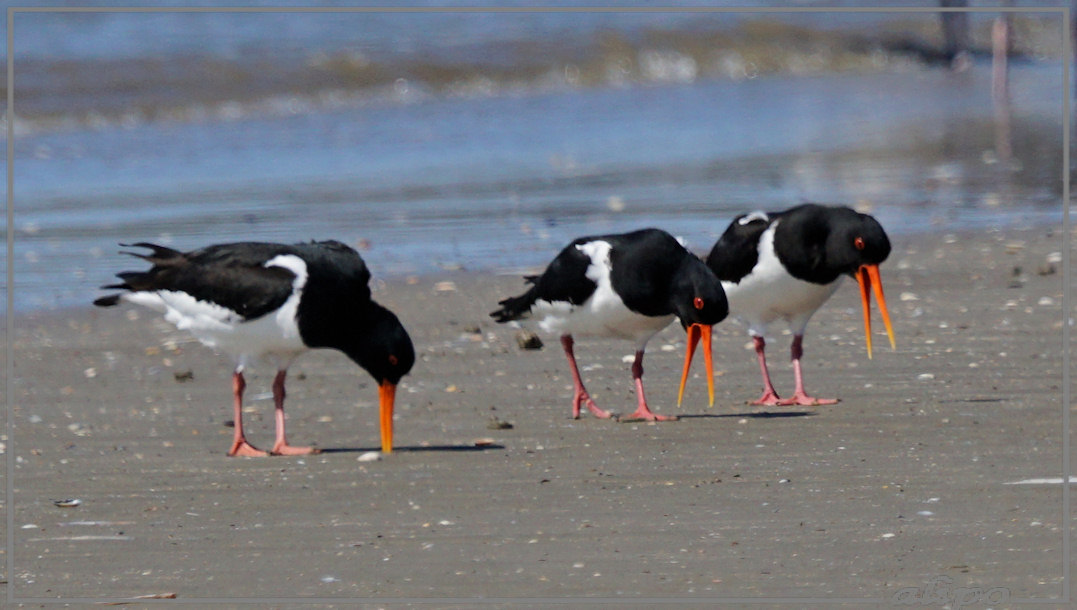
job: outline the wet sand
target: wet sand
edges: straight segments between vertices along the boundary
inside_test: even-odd
[[[384,608],[404,604],[400,598],[463,598],[531,598],[533,608],[571,597],[678,599],[790,598],[890,600],[989,593],[1012,602],[1061,596],[1063,519],[1061,484],[1008,484],[1062,473],[1062,263],[1047,263],[1050,253],[1066,252],[1060,230],[1034,229],[991,234],[900,238],[882,270],[899,349],[890,350],[876,313],[875,358],[867,360],[858,297],[850,280],[810,323],[804,365],[809,392],[842,398],[841,404],[810,408],[749,406],[761,387],[745,329],[731,320],[716,327],[717,401],[710,409],[698,363],[681,408],[674,404],[684,341],[677,325],[653,338],[644,365],[648,396],[655,411],[682,416],[670,424],[622,423],[570,416],[571,378],[555,337],[537,352],[518,349],[513,330],[489,320],[498,299],[521,291],[521,278],[459,272],[376,284],[374,297],[401,315],[421,357],[398,393],[395,452],[377,461],[364,461],[378,446],[376,387],[369,377],[336,352],[310,352],[290,369],[287,410],[292,443],[316,443],[324,453],[300,458],[229,459],[230,364],[144,309],[120,308],[20,316],[16,324],[12,394],[14,437],[5,439],[5,458],[14,461],[14,572],[3,576],[16,599],[103,599],[173,592],[181,600],[243,598],[319,598],[364,598]],[[576,351],[597,404],[625,414],[635,407],[625,341],[580,339]],[[272,445],[271,370],[248,375],[248,436],[256,445]],[[778,332],[768,346],[778,392],[792,392],[787,337]],[[52,500],[81,499],[78,507],[57,507]]]

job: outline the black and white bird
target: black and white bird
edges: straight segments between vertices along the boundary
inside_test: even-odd
[[[646,344],[651,337],[678,318],[688,333],[689,343],[685,366],[686,372],[696,343],[702,337],[709,353],[711,326],[727,317],[728,306],[719,281],[700,259],[690,253],[672,235],[657,229],[644,229],[628,233],[583,237],[574,240],[557,255],[542,274],[525,278],[532,286],[522,295],[501,300],[501,309],[490,314],[498,323],[535,317],[541,330],[559,335],[573,375],[574,389],[572,416],[578,419],[582,403],[597,417],[610,418],[612,413],[597,407],[582,383],[573,350],[573,335],[623,338],[634,341],[637,347],[631,370],[637,392],[638,408],[629,418],[656,421],[676,418],[656,414],[647,406],[642,383],[642,362]],[[708,358],[707,367],[709,385],[713,388],[712,369]]]
[[[317,448],[291,446],[286,440],[284,410],[286,368],[299,356],[311,348],[332,348],[340,351],[372,375],[379,384],[382,452],[392,451],[392,420],[397,382],[412,369],[415,357],[411,339],[396,315],[371,299],[368,268],[355,250],[335,240],[291,245],[254,242],[219,244],[184,253],[148,242],[122,246],[150,249],[151,254],[127,253],[153,263],[148,271],[129,271],[116,274],[123,282],[102,287],[126,291],[94,300],[94,304],[105,307],[128,301],[165,314],[165,319],[195,336],[201,343],[231,355],[236,363],[233,375],[234,438],[228,456],[291,455],[317,453]],[[243,370],[259,361],[277,368],[272,387],[275,409],[276,441],[269,453],[255,448],[245,439],[242,416]]]
[[[732,315],[746,322],[753,340],[764,384],[762,395],[753,405],[806,405],[833,404],[838,400],[815,398],[805,391],[801,365],[803,335],[809,319],[838,288],[843,277],[852,276],[858,280],[863,305],[868,357],[872,356],[870,309],[870,292],[874,291],[892,348],[895,343],[878,267],[890,254],[891,246],[886,233],[876,219],[846,207],[805,204],[777,213],[754,212],[736,217],[714,246],[706,260],[708,266],[722,282]],[[795,378],[795,390],[792,398],[780,399],[771,382],[766,363],[764,336],[769,324],[780,319],[786,322],[793,334],[791,354]]]

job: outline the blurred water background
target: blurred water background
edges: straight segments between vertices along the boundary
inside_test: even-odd
[[[338,239],[358,247],[378,278],[462,271],[503,273],[543,264],[572,237],[650,226],[665,228],[705,252],[735,214],[756,209],[775,210],[806,201],[842,203],[872,212],[893,235],[1061,223],[1063,38],[1067,30],[1059,13],[1013,13],[1008,106],[992,99],[991,28],[997,12],[970,15],[971,51],[965,70],[951,69],[937,14],[602,12],[444,13],[203,13],[118,11],[97,13],[17,13],[14,18],[15,105],[14,148],[15,311],[88,305],[115,271],[143,265],[118,253],[118,242],[153,241],[185,249],[223,241]],[[935,2],[897,2],[930,10]],[[791,6],[835,5],[829,2],[795,2]]]

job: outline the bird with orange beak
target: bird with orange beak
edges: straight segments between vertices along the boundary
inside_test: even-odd
[[[500,309],[489,314],[499,323],[535,318],[542,330],[559,335],[573,378],[572,416],[577,419],[584,404],[596,418],[610,418],[614,414],[597,406],[585,388],[576,363],[573,335],[627,339],[637,344],[631,371],[636,388],[637,408],[627,419],[657,421],[673,420],[677,417],[652,412],[644,395],[642,378],[644,349],[650,338],[677,319],[688,334],[689,347],[686,359],[685,375],[695,343],[702,337],[709,351],[711,326],[723,320],[728,314],[727,302],[719,281],[700,259],[687,250],[676,238],[662,230],[651,228],[626,233],[583,237],[573,240],[549,264],[542,274],[525,278],[530,287],[523,294],[499,301]],[[713,389],[713,373],[708,365],[708,382]]]
[[[801,364],[804,331],[809,319],[838,288],[843,277],[850,276],[858,280],[863,306],[868,357],[872,358],[871,295],[875,295],[891,346],[896,348],[878,267],[890,254],[891,246],[885,231],[875,218],[846,207],[805,204],[777,213],[754,212],[736,217],[714,246],[705,262],[721,281],[729,303],[730,314],[746,323],[753,342],[763,380],[763,394],[753,405],[815,405],[836,403],[837,399],[819,398],[809,395],[805,389]],[[765,334],[769,325],[778,320],[785,320],[793,334],[791,354],[795,378],[795,389],[791,398],[780,398],[771,382],[765,354]],[[682,393],[688,371],[687,366],[681,380]]]
[[[396,315],[371,299],[369,271],[357,251],[336,240],[289,245],[259,242],[217,244],[187,252],[149,243],[138,243],[131,246],[148,249],[150,254],[128,253],[152,263],[150,270],[119,272],[122,282],[103,287],[123,291],[94,300],[95,306],[110,307],[126,301],[160,312],[178,328],[189,332],[205,345],[229,354],[234,359],[233,384],[234,436],[228,456],[304,455],[319,452],[314,446],[292,446],[286,438],[284,409],[286,369],[299,355],[315,347],[339,350],[374,377],[379,386],[381,445],[383,453],[392,452],[395,391],[400,379],[410,371],[415,361],[413,343]],[[275,411],[276,440],[269,452],[255,447],[246,438],[243,423],[244,370],[257,363],[269,364],[277,370],[272,386]]]

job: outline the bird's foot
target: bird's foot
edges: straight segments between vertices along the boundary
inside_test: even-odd
[[[573,419],[580,419],[580,408],[581,404],[585,404],[590,412],[596,417],[602,419],[610,419],[614,415],[609,411],[599,408],[593,400],[586,394],[581,394],[574,397],[573,408]]]
[[[630,415],[618,418],[618,421],[623,422],[654,421],[677,421],[679,416],[673,415],[662,415],[654,413],[645,406],[641,406],[634,412]]]
[[[227,454],[229,457],[266,457],[270,455],[268,452],[256,448],[243,439],[236,439]]]
[[[749,403],[749,404],[759,406],[774,406],[784,404],[778,395],[772,390],[765,390],[762,396],[758,399]]]
[[[599,408],[592,402],[588,402],[588,407],[591,413],[596,417],[603,419],[609,419],[613,417],[613,414],[609,411]]]
[[[299,455],[311,455],[321,453],[320,449],[313,447],[300,447],[288,445],[287,443],[282,442],[278,442],[273,448],[270,453],[274,455],[292,456]]]
[[[776,404],[783,406],[809,406],[830,405],[838,403],[840,399],[833,399],[812,397],[803,392],[799,392],[788,398],[779,400]]]

